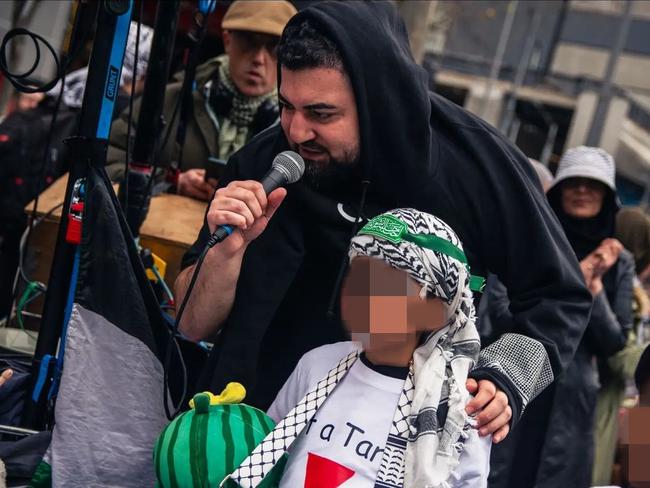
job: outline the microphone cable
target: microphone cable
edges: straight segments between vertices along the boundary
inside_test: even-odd
[[[176,417],[181,410],[187,393],[188,382],[186,365],[177,339],[180,334],[178,331],[180,322],[187,304],[197,280],[204,260],[211,246],[205,245],[195,264],[195,267],[186,292],[177,313],[169,338],[165,354],[165,358],[163,368],[164,373],[163,378],[164,385],[163,396],[165,411],[168,419],[171,420]],[[175,346],[181,366],[182,372],[182,394],[177,405],[171,404],[172,412],[168,403],[169,385],[169,368],[171,360],[171,352],[172,346]]]
[[[197,260],[185,294],[178,310],[166,352],[164,366],[164,398],[165,412],[171,421],[179,412],[187,392],[187,372],[177,339],[180,335],[178,331],[185,309],[196,283],[205,258],[209,250],[229,236],[236,228],[232,225],[220,225],[212,233]],[[305,168],[305,163],[300,155],[292,151],[284,151],[275,156],[269,170],[260,182],[265,192],[270,195],[278,187],[297,182],[303,175]],[[174,412],[170,411],[167,401],[168,387],[168,371],[171,358],[171,341],[174,341],[180,358],[183,371],[183,394],[178,406],[172,405]]]
[[[200,268],[209,248],[206,246],[195,266],[194,274],[187,292],[182,302],[171,330],[167,344],[163,366],[163,402],[167,418],[171,420],[177,416],[181,409],[187,395],[188,383],[187,367],[178,340],[180,336],[178,329],[185,307],[199,274]],[[140,28],[143,12],[143,1],[140,7],[140,17],[138,21],[138,30],[136,39],[135,50],[136,65],[132,81],[132,88],[130,96],[125,157],[125,203],[128,202],[128,186],[127,179],[129,163],[131,158],[130,149],[134,89],[136,76]],[[147,184],[146,194],[151,194],[157,171],[160,164],[159,156],[169,140],[173,126],[182,104],[182,96],[179,96],[163,137],[158,140],[153,160],[151,176]],[[168,400],[169,394],[169,371],[172,355],[172,347],[176,350],[181,367],[182,383],[181,395],[177,406],[172,400],[171,410]],[[205,37],[207,30],[207,17],[213,11],[217,0],[208,0],[203,25],[196,47],[195,56],[198,56],[198,49]],[[183,145],[181,145],[179,157],[182,161]]]

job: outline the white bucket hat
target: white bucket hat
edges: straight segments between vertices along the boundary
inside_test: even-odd
[[[554,180],[549,190],[557,187],[558,184],[566,179],[578,177],[592,179],[603,183],[616,194],[615,177],[615,162],[613,157],[607,152],[600,148],[583,146],[579,146],[566,151],[560,160],[557,172]]]

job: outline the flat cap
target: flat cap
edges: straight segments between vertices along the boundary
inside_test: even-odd
[[[287,22],[292,17],[297,13],[296,9],[290,2],[281,0],[236,0],[227,11],[223,19],[221,27],[225,30],[241,30],[273,35],[280,37]]]

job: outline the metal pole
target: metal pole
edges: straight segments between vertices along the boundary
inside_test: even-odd
[[[617,62],[626,41],[631,21],[631,14],[632,0],[626,0],[620,24],[616,41],[611,51],[600,91],[599,98],[593,117],[591,126],[588,134],[586,143],[590,146],[598,146],[600,141],[605,122],[605,120],[612,96],[612,81]]]
[[[98,7],[95,36],[84,94],[77,137],[70,140],[70,169],[61,219],[58,232],[38,340],[32,366],[29,391],[30,395],[26,400],[21,425],[40,430],[52,422],[48,389],[52,380],[53,362],[44,360],[55,355],[59,345],[72,272],[75,248],[66,240],[67,222],[74,183],[88,174],[88,164],[105,165],[105,153],[126,44],[131,17],[133,0],[103,0]],[[46,386],[39,386],[40,395],[34,394],[41,378]]]
[[[558,127],[558,123],[552,122],[549,126],[549,128],[543,149],[539,160],[541,164],[547,167],[549,166],[550,156],[552,155],[553,149],[557,137]]]
[[[180,4],[180,0],[167,0],[158,4],[150,55],[137,123],[129,167],[118,190],[118,197],[128,224],[134,238],[139,237],[140,228],[148,212],[154,175],[152,174],[155,163],[154,158],[164,129],[163,106],[165,91],[171,65]]]
[[[541,23],[541,9],[534,6],[530,7],[532,15],[528,24],[528,33],[511,91],[508,98],[500,128],[501,132],[506,133],[511,125],[516,106],[518,91],[523,84],[529,67],[532,56],[538,30]]]
[[[141,102],[141,107],[136,127],[132,153],[132,161],[141,164],[152,165],[156,147],[161,132],[163,132],[162,109],[173,53],[178,16],[181,0],[167,0],[158,4],[150,55]]]
[[[559,44],[569,8],[569,0],[562,0],[562,4],[555,24],[549,50],[541,74],[542,78],[544,78],[548,75]]]
[[[506,15],[498,43],[497,48],[490,72],[480,116],[484,119],[487,114],[487,110],[491,94],[499,74],[503,60],[508,39],[509,39],[516,11],[518,3],[518,0],[511,0],[507,7]]]

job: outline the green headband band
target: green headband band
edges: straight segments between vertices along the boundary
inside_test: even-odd
[[[366,234],[381,238],[398,245],[402,241],[406,241],[414,244],[419,247],[426,248],[453,258],[464,264],[469,274],[470,270],[467,258],[463,251],[457,246],[447,240],[434,235],[426,234],[412,234],[408,232],[408,227],[406,223],[394,216],[385,214],[372,218],[357,234]],[[478,292],[483,292],[485,285],[485,278],[470,274],[470,290]]]

